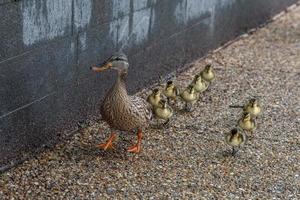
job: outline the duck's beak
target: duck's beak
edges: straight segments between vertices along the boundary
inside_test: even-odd
[[[96,66],[92,66],[90,69],[96,72],[101,72],[106,70],[112,67],[112,62],[109,60],[105,62],[98,67]]]

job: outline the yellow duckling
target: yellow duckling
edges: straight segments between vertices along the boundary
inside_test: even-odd
[[[172,117],[173,113],[173,111],[171,107],[169,106],[165,100],[161,100],[158,102],[158,106],[154,108],[154,113],[156,117],[156,118],[165,120],[167,121],[163,124],[165,125],[169,122],[171,117]]]
[[[161,92],[160,90],[156,88],[157,89],[155,89],[151,92],[153,93],[149,95],[147,99],[147,100],[153,107],[157,107],[159,104],[160,99],[161,101]]]
[[[258,102],[255,98],[254,98],[250,100],[248,104],[244,107],[244,112],[249,112],[252,116],[256,117],[261,114],[261,109],[262,111],[261,107]]]
[[[167,98],[169,104],[170,100],[171,99],[176,100],[177,96],[179,95],[179,91],[178,89],[173,82],[174,81],[168,81],[165,88],[163,92],[163,93]]]
[[[204,70],[200,72],[201,77],[206,81],[210,82],[214,80],[215,78],[215,74],[213,69],[211,65],[212,64],[209,64],[205,66]]]
[[[245,112],[242,117],[238,122],[239,127],[243,129],[243,130],[250,131],[252,135],[253,133],[253,132],[256,127],[256,125],[254,119],[252,118],[250,113],[246,112]]]
[[[208,88],[209,84],[209,83],[203,80],[200,75],[196,75],[193,80],[192,85],[193,85],[195,90],[200,93],[205,91]]]
[[[225,141],[228,145],[232,146],[232,155],[234,156],[236,154],[237,150],[235,150],[235,147],[238,147],[244,145],[247,140],[247,136],[242,131],[237,129],[238,128],[235,128],[230,131],[231,132],[225,133]]]
[[[250,99],[250,101],[244,106],[236,105],[232,105],[229,107],[234,108],[243,108],[244,113],[245,112],[249,112],[253,117],[256,117],[261,114],[262,109],[260,105],[257,100],[258,99],[252,98],[254,99]]]
[[[199,96],[199,93],[195,92],[197,91],[195,90],[193,85],[189,85],[181,94],[181,98],[185,101],[186,105],[184,106],[186,106],[186,110],[190,111],[191,109],[192,108],[188,109],[188,104],[194,105],[193,104],[198,100]]]

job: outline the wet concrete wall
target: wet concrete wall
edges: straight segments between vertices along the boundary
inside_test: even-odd
[[[94,75],[89,70],[91,64],[98,63],[115,51],[122,50],[128,54],[131,66],[128,81],[128,88],[130,92],[134,92],[154,82],[159,76],[163,76],[173,71],[213,49],[251,28],[263,23],[273,15],[297,0],[181,0],[17,0],[0,0],[0,167],[30,155],[44,146],[50,146],[59,141],[61,136],[76,130],[77,122],[85,120],[93,116],[98,116],[100,100],[113,81],[114,74],[108,73]]]

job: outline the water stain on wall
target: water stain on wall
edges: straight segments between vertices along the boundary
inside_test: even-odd
[[[113,19],[117,19],[125,15],[128,15],[130,11],[130,0],[113,0],[112,7],[112,11]]]
[[[133,7],[134,11],[140,10],[147,7],[148,1],[149,0],[133,0]]]
[[[115,44],[119,46],[119,50],[126,46],[138,45],[146,41],[149,36],[149,29],[156,25],[153,24],[155,15],[155,8],[153,12],[149,4],[149,0],[113,0],[112,9],[112,15],[114,20],[110,24],[110,28],[109,33],[111,37]],[[214,31],[214,25],[215,9],[218,7],[222,7],[227,6],[232,4],[236,1],[234,0],[179,0],[175,9],[174,10],[174,16],[178,25],[182,25],[186,26],[190,22],[206,16],[207,19],[202,20],[201,22],[208,25],[209,30],[212,34]],[[154,4],[155,0],[150,2]]]
[[[134,43],[137,44],[141,43],[144,39],[148,38],[149,27],[151,15],[151,9],[149,8],[147,9],[146,9],[134,12],[133,17],[133,28],[132,33],[135,37],[134,38]]]
[[[25,45],[31,45],[38,41],[41,41],[47,39],[52,39],[58,36],[63,36],[66,32],[71,31],[72,9],[72,0],[33,0],[29,1],[22,1],[23,28],[23,41]]]
[[[91,18],[92,6],[92,1],[90,0],[74,0],[74,23],[77,30],[81,28],[83,29],[87,28],[86,27],[89,23]]]
[[[114,0],[112,6],[113,20],[110,24],[110,28],[109,32],[114,43],[119,46],[119,50],[121,50],[127,46],[136,45],[141,43],[148,38],[148,34],[150,26],[151,18],[151,7],[147,7],[148,3],[148,0],[131,0],[133,1],[125,0]]]
[[[30,1],[22,1],[21,8],[22,12],[23,26],[23,43],[28,46],[32,45],[38,42],[46,40],[50,40],[63,35],[72,33],[72,22],[77,30],[83,28],[89,23],[91,16],[92,3],[91,0],[84,0],[86,1],[76,0],[32,0]],[[71,15],[74,13],[74,16]],[[72,3],[74,6],[73,8]]]
[[[203,0],[181,0],[177,5],[174,13],[176,20],[179,24],[186,24],[193,20],[200,18],[202,16],[208,16],[208,18],[202,21],[206,24],[208,25],[210,30],[209,30],[212,34],[214,31],[215,11],[217,7],[223,7],[232,5],[236,0],[209,0],[211,1]]]

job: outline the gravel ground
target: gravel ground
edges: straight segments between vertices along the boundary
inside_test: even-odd
[[[15,168],[0,175],[0,199],[191,199],[300,199],[300,105],[300,6],[289,12],[251,35],[245,36],[223,49],[195,62],[190,68],[175,77],[175,81],[182,87],[186,86],[195,74],[201,70],[206,63],[213,63],[217,74],[217,79],[196,105],[193,111],[189,113],[178,111],[169,127],[162,129],[154,127],[147,129],[143,143],[143,151],[138,155],[133,155],[126,152],[126,148],[136,139],[134,134],[124,134],[119,137],[116,150],[104,152],[94,147],[98,143],[102,142],[109,136],[109,127],[101,122],[93,122],[78,132],[63,144],[57,145],[54,150],[45,152]],[[223,133],[234,127],[241,113],[239,109],[228,108],[232,104],[242,104],[253,96],[259,96],[264,112],[257,122],[258,126],[253,138],[233,157],[229,155],[231,149],[223,142]],[[145,90],[140,95],[144,96],[149,92]]]

